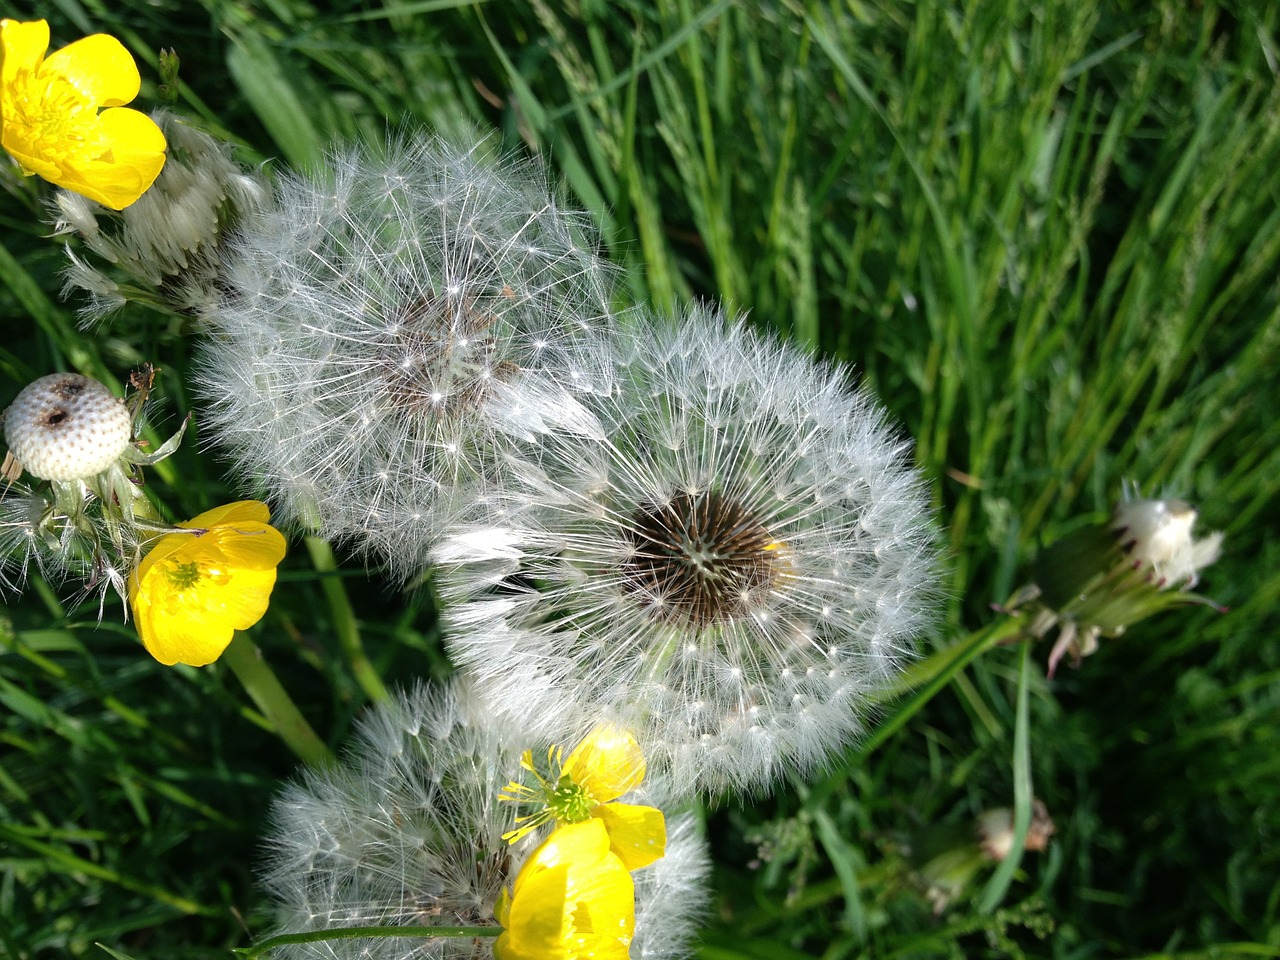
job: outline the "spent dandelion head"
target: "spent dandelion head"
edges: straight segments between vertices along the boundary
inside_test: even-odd
[[[169,111],[157,111],[153,116],[169,145],[168,161],[153,185],[139,200],[120,212],[108,212],[75,192],[59,191],[51,209],[57,235],[78,237],[88,254],[67,250],[71,262],[65,272],[65,293],[75,290],[88,296],[79,316],[86,325],[102,320],[131,300],[194,315],[204,314],[218,299],[222,285],[222,259],[228,235],[243,219],[270,207],[270,186],[260,171],[247,169],[233,159],[231,146],[198,129]]]
[[[511,742],[511,729],[496,727],[465,683],[456,680],[445,686],[399,693],[370,710],[343,765],[308,771],[275,802],[268,838],[271,852],[265,882],[277,901],[277,933],[296,933],[352,926],[498,926],[494,911],[535,848],[537,837],[510,845],[502,836],[512,829],[515,811],[498,797],[520,770],[521,750]],[[652,930],[637,926],[632,956],[658,959],[685,956],[693,927],[705,901],[706,851],[689,814],[673,815],[666,857],[634,874],[636,913],[643,918],[659,907]],[[275,951],[286,959],[309,957],[414,960],[421,958],[493,957],[494,940],[372,937],[282,946]]]
[[[7,19],[0,22],[0,143],[27,175],[35,175],[113,209],[119,210],[135,202],[151,185],[165,163],[165,137],[155,123],[143,113],[122,106],[134,99],[140,89],[140,77],[132,57],[116,38],[103,34],[86,37],[46,56],[50,30],[45,20],[23,22]]]
[[[440,509],[458,480],[482,474],[498,435],[576,428],[569,390],[557,384],[538,391],[519,385],[528,372],[562,369],[566,346],[609,314],[609,278],[584,217],[561,208],[538,168],[489,157],[486,146],[419,136],[400,139],[382,151],[356,147],[334,150],[325,169],[311,177],[284,175],[271,210],[242,225],[231,250],[224,299],[206,316],[214,335],[203,357],[201,379],[211,409],[205,425],[246,477],[262,485],[281,518],[336,539],[350,540],[406,576],[422,571]]]
[[[74,579],[84,581],[86,592],[99,592],[100,611],[108,588],[124,597],[129,573],[136,566],[144,543],[162,527],[141,487],[141,469],[168,457],[180,444],[184,428],[155,450],[147,453],[134,438],[152,382],[149,367],[131,379],[136,389],[127,401],[116,397],[104,384],[77,373],[45,375],[23,388],[3,414],[5,440],[9,448],[0,472],[6,482],[0,500],[0,584],[17,590],[31,568],[58,582]],[[17,482],[25,470],[36,482],[29,485]]]
[[[543,438],[536,458],[512,461],[512,481],[478,521],[458,520],[436,551],[453,655],[477,675],[477,687],[495,711],[554,740],[603,720],[634,731],[649,760],[684,786],[709,791],[758,787],[785,768],[809,768],[855,736],[869,701],[894,675],[933,614],[938,552],[921,482],[908,461],[908,448],[886,425],[880,408],[841,373],[700,306],[680,324],[650,320],[584,343],[573,361],[582,369],[612,372],[586,379],[610,385],[578,397],[600,426],[601,439],[558,434]]]
[[[1192,534],[1198,513],[1190,504],[1178,499],[1144,499],[1133,492],[1116,505],[1108,521],[1083,525],[1039,552],[1032,567],[1032,582],[1021,588],[1006,606],[1026,619],[1026,634],[1037,639],[1058,631],[1048,659],[1049,677],[1067,655],[1075,666],[1099,649],[1099,638],[1120,636],[1130,625],[1171,607],[1187,604],[1216,605],[1209,599],[1190,591],[1198,583],[1200,571],[1219,559],[1223,535],[1219,531],[1199,539]]]

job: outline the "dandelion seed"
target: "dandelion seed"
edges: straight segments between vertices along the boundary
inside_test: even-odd
[[[396,142],[383,153],[351,147],[332,154],[329,170],[311,179],[287,175],[279,186],[275,207],[240,230],[226,273],[227,296],[208,316],[215,335],[202,360],[200,379],[212,408],[205,424],[246,478],[262,485],[281,519],[365,550],[407,577],[423,571],[441,509],[458,480],[484,475],[504,434],[527,436],[551,429],[590,429],[567,390],[547,380],[538,391],[521,386],[527,372],[565,370],[565,347],[609,314],[609,273],[595,254],[584,217],[559,209],[538,171],[518,163],[490,161],[482,146],[465,147],[420,136]]]
[[[514,482],[499,496],[506,518],[495,522],[490,504],[474,522],[460,518],[436,551],[453,656],[477,676],[477,687],[495,712],[558,743],[600,721],[634,730],[649,760],[683,787],[712,791],[758,787],[786,769],[807,769],[856,736],[868,699],[894,676],[933,614],[938,552],[920,481],[873,400],[851,388],[845,375],[699,307],[681,325],[650,321],[584,344],[573,358],[579,370],[613,370],[610,390],[583,391],[580,402],[601,425],[603,441],[556,433],[543,439],[534,458],[513,459]]]

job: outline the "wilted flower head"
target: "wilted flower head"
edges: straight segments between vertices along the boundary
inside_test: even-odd
[[[87,324],[101,320],[131,299],[186,313],[205,312],[220,296],[223,248],[229,232],[243,219],[270,206],[270,186],[260,172],[245,169],[231,157],[231,147],[165,110],[153,115],[169,144],[168,161],[150,190],[120,213],[109,213],[74,192],[59,191],[53,210],[58,235],[76,234],[97,259],[79,256],[68,247],[71,264],[65,272],[66,290],[82,290],[89,298],[80,315]],[[113,276],[118,270],[128,277],[122,286]]]
[[[962,823],[937,823],[925,825],[912,836],[907,846],[914,881],[939,915],[973,887],[978,874],[992,863],[1004,861],[1013,850],[1015,837],[1014,812],[1010,807],[986,809],[973,821]],[[1046,849],[1057,828],[1045,805],[1040,799],[1033,799],[1031,816],[1021,849],[1027,852],[1038,852]]]
[[[50,30],[46,21],[0,20],[0,142],[27,175],[35,175],[117,210],[132,204],[148,189],[165,163],[165,136],[146,114],[123,107],[139,93],[140,77],[132,57],[117,39],[103,33],[83,38],[46,57]]]
[[[1109,522],[1085,526],[1052,543],[1036,557],[1032,572],[1033,582],[1019,591],[1009,606],[1024,607],[1028,613],[1027,634],[1041,638],[1055,629],[1059,632],[1047,664],[1050,677],[1065,656],[1070,655],[1074,664],[1097,650],[1099,637],[1121,635],[1129,625],[1172,606],[1193,603],[1213,605],[1210,600],[1188,591],[1198,582],[1200,570],[1214,562],[1220,554],[1223,536],[1219,531],[1197,540],[1191,535],[1198,512],[1182,500],[1129,498],[1117,504]]]
[[[494,910],[538,843],[535,837],[510,846],[502,836],[514,826],[515,810],[498,796],[520,770],[521,746],[512,745],[462,683],[456,681],[441,689],[420,688],[372,708],[361,726],[354,746],[343,766],[305,772],[303,781],[288,788],[275,804],[268,839],[272,854],[265,880],[278,902],[276,933],[292,933],[350,926],[497,926]],[[706,852],[689,815],[670,816],[666,856],[634,874],[636,924],[630,955],[637,960],[683,957],[705,898]],[[417,960],[421,958],[492,958],[495,940],[370,937],[283,946],[272,952],[282,958],[341,958],[345,960]]]
[[[273,209],[241,227],[226,272],[227,296],[207,317],[215,334],[204,354],[201,379],[212,408],[205,426],[230,454],[238,471],[263,486],[279,517],[383,556],[403,575],[419,574],[434,536],[437,511],[458,480],[481,472],[499,431],[527,434],[554,428],[574,428],[567,391],[553,377],[538,391],[517,387],[527,372],[561,368],[566,345],[609,313],[607,274],[582,216],[561,210],[536,167],[487,157],[485,148],[421,136],[400,140],[382,151],[353,147],[337,149],[314,177],[284,176]]]
[[[698,307],[681,324],[649,320],[583,344],[573,358],[581,371],[612,371],[612,386],[578,398],[600,424],[599,439],[552,433],[540,442],[537,459],[513,460],[514,481],[504,494],[473,493],[485,504],[476,523],[458,522],[437,551],[452,655],[476,674],[478,690],[495,711],[559,743],[604,720],[634,731],[651,765],[671,773],[677,785],[711,791],[759,786],[786,768],[808,768],[856,736],[868,699],[894,676],[930,617],[936,592],[937,548],[920,480],[908,463],[908,446],[889,429],[876,402],[851,387],[847,375]],[[584,380],[604,384],[608,376],[591,372]]]
[[[1111,528],[1118,538],[1131,563],[1155,581],[1157,586],[1194,587],[1198,581],[1200,570],[1216,561],[1220,555],[1223,533],[1215,532],[1201,539],[1193,539],[1192,530],[1199,512],[1183,500],[1161,500],[1133,499],[1120,502],[1113,512]]]

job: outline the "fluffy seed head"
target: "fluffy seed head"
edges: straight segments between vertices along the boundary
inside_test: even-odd
[[[838,371],[698,307],[681,323],[648,320],[580,345],[571,362],[601,388],[578,397],[600,426],[596,436],[557,434],[542,439],[535,457],[511,458],[512,481],[503,491],[475,490],[465,499],[483,506],[454,524],[436,551],[453,656],[476,674],[478,689],[494,711],[555,741],[604,718],[637,731],[652,766],[668,770],[678,787],[711,791],[759,787],[786,768],[809,768],[856,736],[869,699],[892,679],[933,615],[939,554],[921,483],[907,461],[907,446],[886,427],[880,408]]]
[[[510,845],[501,836],[514,825],[514,807],[497,799],[504,786],[520,773],[520,751],[538,744],[514,744],[494,726],[463,683],[399,694],[369,712],[344,765],[305,773],[303,781],[288,788],[274,805],[268,839],[271,850],[265,882],[277,901],[277,934],[359,925],[494,925],[493,905],[542,837]],[[690,815],[668,815],[667,856],[635,873],[637,924],[630,955],[638,960],[686,957],[689,938],[704,903],[708,856]],[[334,960],[416,960],[430,958],[493,958],[493,939],[369,938],[283,946],[274,951],[282,958],[330,958]],[[661,802],[650,793],[643,802]]]
[[[109,468],[128,447],[131,436],[131,417],[123,402],[96,380],[74,373],[58,373],[39,378],[28,385],[19,393],[4,414],[5,439],[14,457],[34,476],[42,479],[63,481],[89,478]]]
[[[338,149],[315,177],[285,175],[277,188],[275,209],[245,225],[233,245],[223,301],[207,317],[215,333],[201,363],[204,393],[213,406],[204,424],[245,476],[265,486],[276,516],[366,549],[407,575],[420,572],[435,534],[437,512],[458,479],[483,475],[507,433],[521,435],[572,428],[571,373],[564,364],[566,346],[609,315],[609,278],[583,216],[562,210],[536,167],[489,157],[484,146],[417,136],[394,143],[382,151],[353,147]],[[536,393],[519,387],[527,373],[557,370]]]

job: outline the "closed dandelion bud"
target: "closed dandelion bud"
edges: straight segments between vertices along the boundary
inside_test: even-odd
[[[1168,608],[1188,602],[1214,606],[1211,600],[1188,591],[1198,582],[1200,571],[1218,559],[1223,536],[1219,531],[1197,540],[1192,534],[1198,511],[1183,501],[1174,499],[1127,499],[1116,506],[1109,521],[1080,528],[1041,551],[1032,567],[1033,583],[1022,589],[1010,605],[1027,608],[1029,634],[1039,638],[1058,628],[1059,635],[1049,656],[1050,677],[1063,657],[1070,653],[1074,664],[1097,650],[1099,637],[1119,636],[1129,625]]]
[[[221,303],[206,315],[214,335],[203,355],[199,377],[210,408],[204,424],[249,482],[260,484],[279,518],[352,545],[385,561],[406,578],[422,573],[442,508],[459,482],[485,474],[509,447],[503,437],[594,428],[576,410],[564,348],[609,315],[609,276],[583,216],[561,209],[537,167],[488,157],[485,148],[420,136],[406,138],[383,149],[339,148],[315,176],[283,175],[272,211],[242,226],[232,246]],[[527,374],[551,371],[555,375],[526,386]]]
[[[578,398],[601,426],[600,439],[558,433],[542,438],[535,458],[513,458],[506,493],[475,489],[470,500],[488,499],[475,522],[457,521],[436,551],[451,654],[475,674],[477,690],[495,712],[555,742],[571,741],[599,721],[633,729],[653,768],[669,775],[679,791],[760,788],[787,770],[808,770],[856,737],[869,700],[893,679],[932,618],[939,554],[922,484],[908,461],[908,446],[888,428],[873,399],[853,389],[845,375],[700,306],[680,323],[649,320],[583,344],[573,357],[576,369],[613,372],[587,379],[611,385]]]
[[[510,845],[504,837],[515,825],[516,808],[498,798],[506,785],[521,774],[521,746],[506,739],[511,732],[493,727],[465,684],[455,681],[446,686],[397,694],[368,713],[344,765],[308,771],[275,802],[267,838],[270,855],[264,882],[277,901],[276,933],[299,933],[354,926],[497,927],[495,910],[546,833]],[[669,816],[666,857],[634,872],[636,922],[629,956],[638,960],[686,957],[693,926],[705,902],[704,882],[709,859],[690,815]],[[272,953],[282,958],[321,958],[375,960],[417,960],[421,958],[492,958],[496,940],[487,937],[370,937],[278,946]]]
[[[123,402],[97,381],[75,373],[57,373],[40,378],[23,389],[4,413],[4,434],[11,454],[30,474],[41,479],[65,481],[90,478],[106,470],[122,456],[131,441],[131,416]]]

